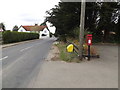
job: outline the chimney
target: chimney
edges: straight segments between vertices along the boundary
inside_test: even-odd
[[[35,26],[38,26],[38,24],[35,24]]]

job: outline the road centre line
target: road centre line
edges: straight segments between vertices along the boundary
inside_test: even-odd
[[[20,50],[21,52],[28,49],[32,47],[32,46],[25,48]]]
[[[42,44],[43,43],[38,43],[36,44],[31,46],[20,50],[20,52],[21,52],[33,47],[33,46]]]
[[[7,56],[6,56],[2,58],[0,60],[1,61],[5,59],[9,57]]]

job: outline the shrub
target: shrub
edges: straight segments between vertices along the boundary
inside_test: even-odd
[[[37,33],[29,33],[23,32],[9,31],[4,31],[2,34],[3,43],[10,43],[23,41],[27,40],[38,39],[39,38],[39,34]]]

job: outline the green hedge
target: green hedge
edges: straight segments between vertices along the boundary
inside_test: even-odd
[[[3,43],[10,43],[23,41],[27,40],[38,39],[39,38],[39,34],[37,33],[29,33],[23,32],[9,31],[6,31],[2,32],[2,35]]]

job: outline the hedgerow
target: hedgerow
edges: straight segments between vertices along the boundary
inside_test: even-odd
[[[23,41],[35,39],[38,39],[39,38],[39,34],[37,33],[28,33],[24,32],[10,31],[6,31],[2,32],[2,37],[3,43],[11,43]]]

